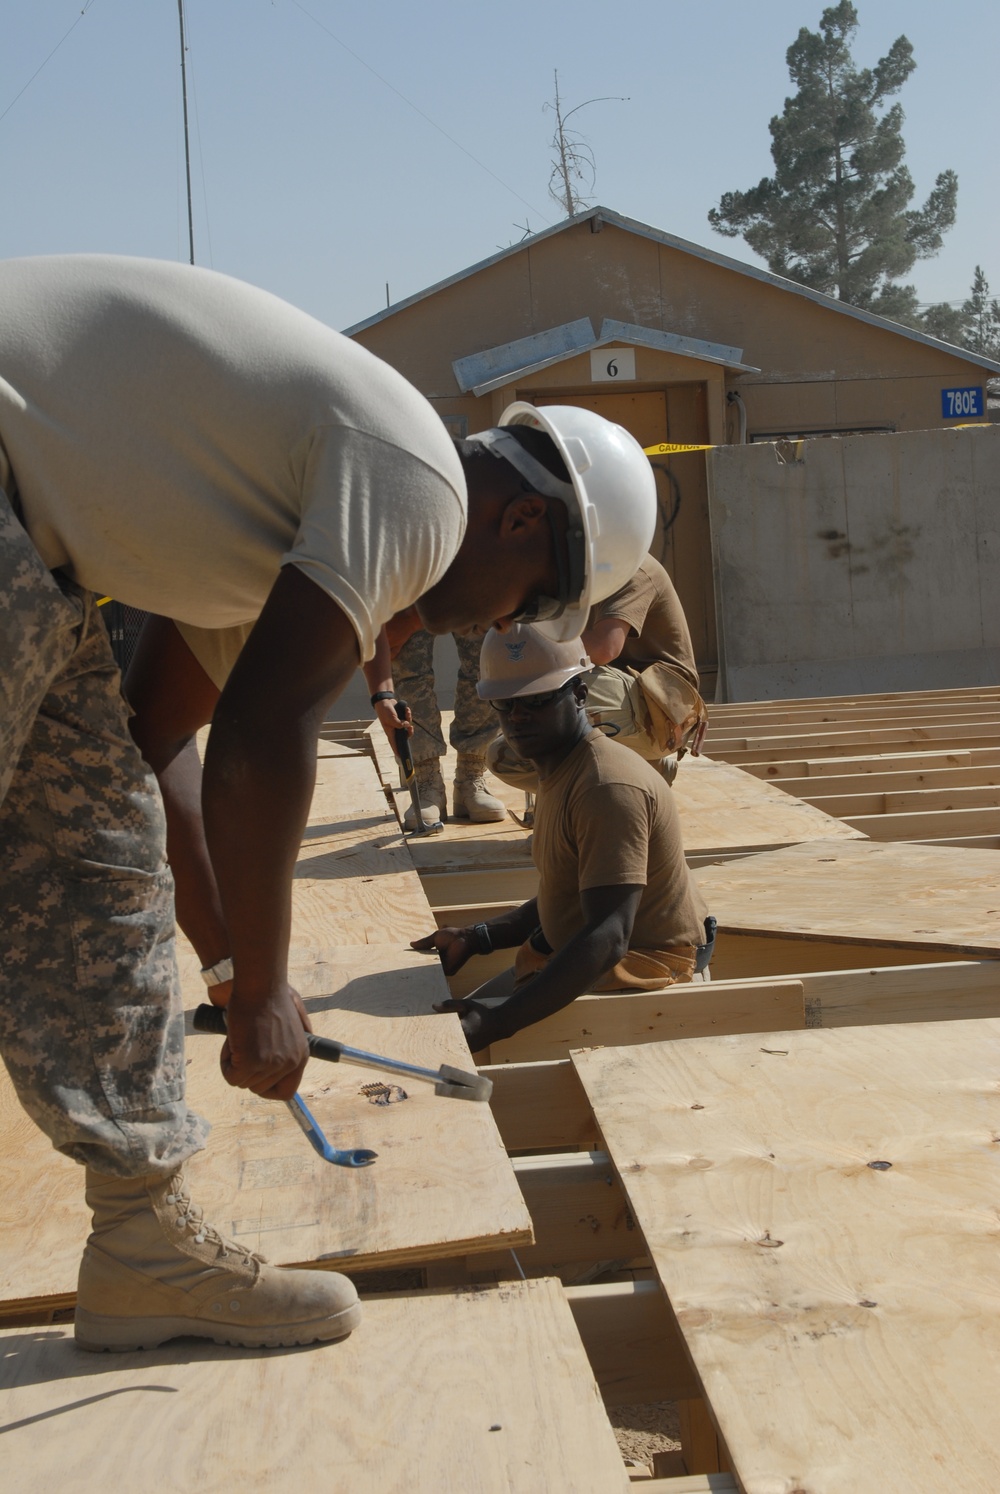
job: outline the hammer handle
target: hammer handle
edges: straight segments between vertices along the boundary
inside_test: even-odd
[[[396,754],[400,761],[405,782],[409,784],[415,773],[411,752],[409,735],[404,728],[396,728],[393,734]],[[399,718],[404,719],[408,710],[407,703],[398,696],[395,703],[396,713]]]
[[[201,1004],[195,1010],[193,1024],[195,1030],[202,1033],[213,1033],[224,1036],[227,1032],[226,1018],[224,1009],[208,1004]],[[340,1061],[344,1051],[344,1045],[336,1040],[324,1038],[311,1033],[306,1033],[310,1056],[332,1062]]]

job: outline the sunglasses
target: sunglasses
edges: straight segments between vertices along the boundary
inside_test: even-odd
[[[509,714],[517,705],[529,712],[539,711],[565,693],[572,686],[576,683],[576,677],[564,683],[564,685],[553,690],[536,694],[500,699],[492,699],[489,703],[493,709],[501,713]]]

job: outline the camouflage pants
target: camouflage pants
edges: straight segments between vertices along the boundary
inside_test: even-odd
[[[167,1173],[202,1145],[207,1128],[184,1104],[183,1021],[174,949],[173,881],[165,860],[165,821],[158,786],[132,741],[110,643],[93,596],[47,570],[4,495],[0,492],[0,938],[0,1050],[22,1105],[59,1151],[104,1173],[122,1176]]]
[[[442,732],[441,716],[435,692],[433,660],[433,636],[421,629],[410,638],[393,662],[394,684],[411,709],[415,727],[411,750],[416,762],[445,756],[446,749]],[[476,691],[479,675],[479,661],[482,639],[477,636],[454,635],[459,657],[459,669],[455,697],[455,708],[449,734],[451,744],[458,753],[484,754],[498,732],[497,716],[487,701],[481,700]]]

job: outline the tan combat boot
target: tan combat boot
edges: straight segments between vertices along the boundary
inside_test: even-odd
[[[440,767],[440,758],[436,757],[419,761],[414,760],[414,767],[420,799],[423,822],[427,827],[442,821],[446,813],[446,793]],[[416,812],[412,800],[403,817],[403,829],[409,831],[416,830]]]
[[[177,1336],[193,1336],[245,1347],[290,1346],[342,1338],[360,1323],[361,1309],[353,1283],[335,1272],[275,1268],[249,1249],[223,1239],[203,1218],[201,1209],[192,1203],[181,1169],[166,1178],[158,1175],[121,1179],[86,1169],[86,1199],[93,1212],[93,1230],[87,1242],[80,1269],[75,1324],[75,1341],[82,1349],[124,1351],[154,1347]]]
[[[486,754],[459,752],[457,762],[453,799],[453,813],[455,818],[466,818],[481,823],[502,821],[507,813],[505,804],[490,792],[486,782]]]

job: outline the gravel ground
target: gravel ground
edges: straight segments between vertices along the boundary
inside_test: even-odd
[[[655,1453],[680,1449],[678,1418],[674,1402],[653,1403],[609,1408],[608,1413],[623,1457],[640,1462],[650,1463]]]

